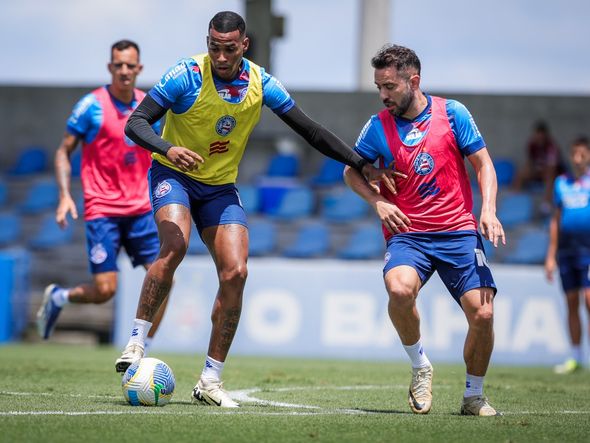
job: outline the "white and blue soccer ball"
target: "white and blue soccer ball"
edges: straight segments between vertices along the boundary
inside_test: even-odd
[[[133,406],[162,406],[168,403],[172,397],[175,387],[175,379],[172,370],[167,364],[160,360],[155,358],[142,358],[141,360],[129,366],[122,378],[122,388],[125,399]]]

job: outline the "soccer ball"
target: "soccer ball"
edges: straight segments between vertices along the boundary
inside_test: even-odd
[[[129,366],[122,378],[122,388],[125,399],[133,406],[162,406],[168,403],[172,397],[175,387],[175,379],[172,370],[167,364],[160,360],[155,358],[142,358],[137,362]]]

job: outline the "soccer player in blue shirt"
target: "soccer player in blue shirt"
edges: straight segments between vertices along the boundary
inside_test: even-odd
[[[576,371],[582,367],[583,350],[581,346],[582,328],[579,310],[580,294],[581,292],[590,318],[590,147],[587,137],[580,137],[572,143],[570,150],[571,173],[562,175],[555,180],[554,189],[554,197],[555,209],[550,224],[550,241],[545,263],[546,276],[549,281],[553,281],[553,274],[558,264],[562,287],[567,300],[568,326],[572,347],[572,356],[562,364],[555,366],[555,372],[559,374],[568,374]]]

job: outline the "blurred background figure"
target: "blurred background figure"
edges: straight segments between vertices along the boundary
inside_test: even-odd
[[[547,122],[540,120],[535,123],[533,132],[528,141],[525,161],[517,176],[515,186],[518,190],[527,189],[542,189],[543,193],[543,199],[541,203],[540,209],[543,214],[549,214],[551,207],[551,199],[553,183],[556,177],[564,171],[563,163],[558,145],[555,142],[552,138]]]
[[[581,292],[590,315],[590,149],[587,137],[580,137],[571,144],[570,153],[571,173],[559,176],[555,181],[554,192],[555,209],[550,224],[550,242],[545,263],[546,276],[549,281],[553,281],[554,270],[558,266],[563,290],[566,296],[568,329],[572,346],[570,358],[553,369],[559,374],[569,374],[581,368],[584,353],[582,347],[582,327],[579,308]]]

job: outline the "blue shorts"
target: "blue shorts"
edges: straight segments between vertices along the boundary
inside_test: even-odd
[[[200,182],[180,172],[174,170],[154,161],[149,171],[150,193],[152,208],[154,215],[161,207],[171,204],[180,204],[190,209],[189,210],[200,235],[203,229],[212,226],[228,224],[239,224],[247,227],[247,218],[241,203],[238,192],[234,184],[208,185]]]
[[[151,212],[139,216],[121,217],[104,217],[86,221],[86,228],[87,248],[90,272],[94,274],[113,271],[118,271],[117,262],[118,253],[123,245],[134,267],[146,264],[151,264],[157,258],[159,251],[159,240],[156,225]]]
[[[558,260],[559,266],[559,271],[563,290],[565,292],[576,289],[590,288],[590,256],[583,257],[559,256]]]
[[[410,266],[415,269],[424,285],[436,270],[443,282],[455,300],[459,303],[460,297],[469,290],[484,287],[493,288],[496,294],[496,286],[486,259],[481,236],[477,231],[457,231],[453,232],[396,234],[388,241],[383,276],[392,268],[403,265]]]

